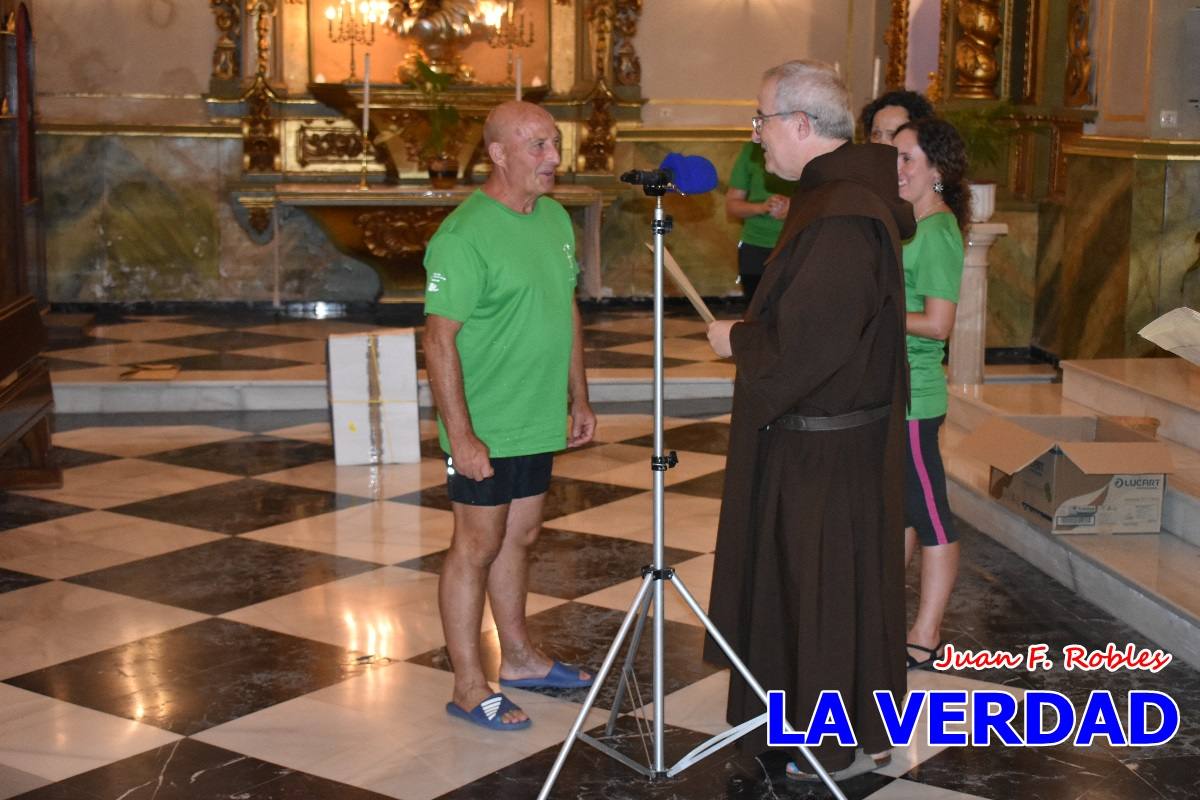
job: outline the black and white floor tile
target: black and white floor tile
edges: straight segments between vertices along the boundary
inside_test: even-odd
[[[453,530],[432,424],[422,422],[423,462],[378,468],[334,466],[324,411],[59,416],[54,443],[68,457],[61,490],[0,493],[0,798],[160,800],[164,798],[485,799],[534,797],[584,700],[583,691],[510,691],[535,724],[520,734],[486,732],[444,713],[452,685],[437,608],[437,575]],[[1173,799],[1200,798],[1200,674],[1176,662],[1160,673],[910,672],[910,688],[994,688],[1020,696],[1029,689],[1057,689],[1081,704],[1092,690],[1167,689],[1178,702],[1185,719],[1179,736],[1160,748],[898,748],[889,767],[842,784],[853,800]],[[603,408],[596,445],[558,458],[543,534],[530,571],[529,626],[552,655],[597,667],[641,583],[640,568],[651,559],[650,419],[643,407]],[[946,634],[960,648],[1018,649],[1035,640],[1051,645],[1149,642],[965,524],[964,565],[947,617]],[[670,406],[665,438],[681,465],[668,474],[666,497],[667,558],[700,604],[707,604],[729,422],[725,411],[687,403]],[[784,779],[782,752],[752,759],[728,747],[672,779],[650,782],[582,743],[575,744],[552,796],[556,798],[821,798],[826,791]],[[666,708],[668,760],[727,727],[722,713],[729,674],[700,659],[704,631],[689,609],[667,588]],[[314,339],[324,329],[306,322],[268,324],[180,318],[126,321],[98,331],[100,349],[158,347],[221,353],[296,345],[251,337]],[[644,318],[588,315],[606,348],[633,348],[645,341]],[[585,727],[600,730],[614,706],[627,713],[633,703],[610,683],[602,689]],[[612,741],[632,758],[645,758],[633,717],[622,715]],[[499,657],[494,625],[487,613],[480,630],[486,668],[494,679]],[[650,701],[648,640],[635,657],[642,703]],[[62,356],[120,368],[125,351]],[[670,319],[672,337],[697,343],[695,322]],[[915,607],[915,566],[907,600]]]
[[[242,313],[224,314],[209,313],[192,315],[131,315],[108,319],[81,336],[52,342],[46,355],[54,380],[66,383],[116,382],[135,365],[178,366],[177,382],[206,381],[321,380],[325,378],[326,338],[331,333],[355,333],[386,327],[366,318],[359,321],[331,320],[298,320],[264,314]],[[644,311],[585,311],[585,363],[592,378],[634,379],[647,377],[653,366],[653,323]],[[703,327],[688,310],[673,311],[664,326],[664,365],[666,377],[730,379],[732,366],[714,356],[704,339]],[[421,327],[417,326],[417,361],[422,368]]]

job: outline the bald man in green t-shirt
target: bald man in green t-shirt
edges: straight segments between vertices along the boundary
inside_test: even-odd
[[[577,688],[591,685],[592,675],[547,657],[529,640],[525,617],[528,553],[540,530],[554,452],[591,441],[596,421],[588,400],[579,314],[573,297],[578,270],[573,229],[566,210],[549,196],[560,160],[558,134],[552,117],[537,105],[510,101],[491,111],[483,135],[494,169],[485,184],[448,216],[430,242],[425,259],[427,276],[424,344],[427,371],[438,410],[439,440],[446,454],[448,490],[454,514],[454,533],[439,582],[439,603],[447,647],[454,670],[454,691],[446,712],[492,730],[519,730],[531,725],[526,713],[486,681],[478,644],[486,590],[501,645],[500,685],[515,688]]]

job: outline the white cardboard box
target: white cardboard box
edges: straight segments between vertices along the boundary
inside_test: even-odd
[[[1050,533],[1140,533],[1160,531],[1166,474],[1174,470],[1166,445],[1104,417],[1028,416],[1024,417],[990,417],[960,441],[957,451],[990,464],[989,491],[992,497]]]
[[[415,341],[413,329],[382,329],[364,333],[330,335],[328,342],[327,358],[335,460],[337,465],[354,465],[419,462],[420,458]]]

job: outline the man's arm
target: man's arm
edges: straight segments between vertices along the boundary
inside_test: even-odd
[[[426,318],[423,341],[427,371],[431,389],[449,439],[454,470],[472,480],[479,481],[494,475],[486,444],[475,435],[466,402],[461,364],[455,340],[463,323],[445,317],[429,314]]]
[[[582,324],[577,305],[573,304],[573,337],[568,379],[571,424],[568,440],[568,447],[578,447],[591,441],[594,435],[596,424],[595,414],[590,406],[583,354]]]

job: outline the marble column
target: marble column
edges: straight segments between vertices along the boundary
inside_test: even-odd
[[[987,271],[989,251],[998,238],[1008,234],[1008,225],[1001,223],[972,223],[968,228],[964,267],[955,324],[950,340],[948,384],[982,384],[984,379],[984,356],[987,316]]]

